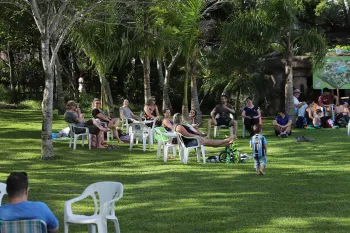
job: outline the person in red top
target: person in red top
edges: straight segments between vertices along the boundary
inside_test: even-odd
[[[332,94],[328,88],[324,88],[323,90],[323,94],[318,98],[318,105],[322,107],[326,107],[328,108],[330,104],[334,104],[335,102],[333,101],[338,101],[338,97]]]

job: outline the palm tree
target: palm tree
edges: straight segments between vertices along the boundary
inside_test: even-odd
[[[75,42],[78,47],[81,48],[95,66],[98,73],[101,85],[101,99],[103,99],[103,103],[107,106],[107,109],[110,114],[113,112],[113,100],[109,83],[105,75],[112,69],[116,62],[118,58],[118,54],[120,51],[120,35],[117,35],[118,31],[116,27],[112,25],[108,24],[94,23],[87,23],[78,27],[72,34],[72,38]]]
[[[295,55],[299,52],[305,52],[310,51],[313,58],[313,66],[321,65],[327,51],[327,46],[326,41],[322,35],[318,33],[313,29],[301,29],[298,23],[298,16],[303,10],[302,5],[299,5],[297,0],[271,0],[262,3],[258,8],[246,13],[242,13],[241,17],[237,17],[231,25],[231,32],[227,32],[226,36],[231,39],[237,39],[241,41],[246,41],[249,46],[253,46],[253,51],[261,52],[269,45],[274,48],[279,50],[283,55],[283,62],[285,66],[285,107],[287,112],[290,116],[294,116],[293,89],[293,60]]]

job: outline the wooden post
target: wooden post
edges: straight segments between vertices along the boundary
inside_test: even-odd
[[[337,107],[339,105],[340,93],[339,89],[337,87],[337,98],[338,96],[336,103]]]

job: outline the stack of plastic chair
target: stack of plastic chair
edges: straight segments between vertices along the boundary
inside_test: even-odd
[[[155,138],[158,143],[157,150],[157,157],[158,159],[161,155],[161,151],[163,147],[163,161],[166,162],[167,162],[169,148],[172,148],[174,157],[176,157],[176,148],[178,145],[172,143],[172,140],[174,137],[169,137],[165,135],[168,134],[169,134],[164,127],[156,127],[154,130],[154,132]],[[178,136],[176,135],[174,131],[172,134],[174,134],[175,138]]]
[[[130,146],[129,150],[131,151],[134,143],[134,140],[136,140],[136,144],[138,144],[138,139],[142,140],[143,146],[143,151],[146,151],[146,145],[147,141],[149,142],[149,146],[151,146],[150,135],[150,128],[144,124],[142,123],[132,123],[130,124],[129,125],[130,142]]]

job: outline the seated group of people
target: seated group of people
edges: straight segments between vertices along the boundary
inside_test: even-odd
[[[296,128],[302,128],[307,125],[311,125],[316,128],[327,127],[331,127],[335,125],[342,127],[346,127],[350,117],[350,114],[348,100],[343,102],[339,105],[334,105],[339,101],[338,97],[332,94],[328,88],[324,88],[323,93],[318,99],[317,104],[313,101],[299,102],[299,98],[301,93],[299,89],[295,89],[293,93],[294,99],[295,110],[298,116],[296,124]],[[335,122],[331,121],[332,115],[333,113]]]

